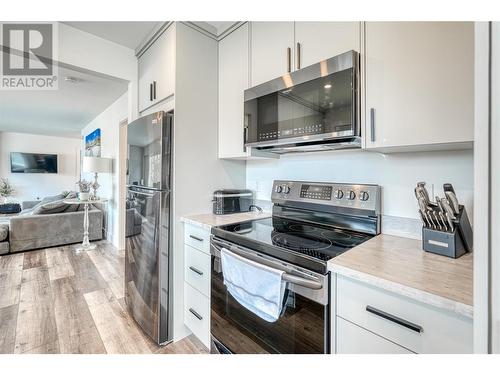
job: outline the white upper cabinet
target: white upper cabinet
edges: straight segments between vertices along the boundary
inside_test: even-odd
[[[245,157],[246,153],[244,145],[244,92],[249,86],[249,23],[243,25],[220,41],[219,44],[219,158],[230,158]]]
[[[174,94],[175,86],[175,26],[171,25],[140,57],[138,62],[139,70],[139,112]]]
[[[153,72],[152,72],[154,63],[153,59],[154,59],[152,47],[151,47],[139,58],[138,62],[139,76],[138,87],[139,111],[141,111],[153,104]]]
[[[271,80],[288,73],[351,50],[360,51],[361,22],[251,22],[251,87]]]
[[[473,142],[474,102],[474,22],[367,22],[365,33],[365,99],[364,116],[366,148],[374,148],[387,151],[398,150],[403,147],[407,150],[429,150],[441,148],[458,148],[471,147]]]
[[[289,72],[293,69],[294,51],[294,22],[251,22],[251,86],[255,86],[281,76]]]
[[[360,51],[361,22],[295,22],[295,69],[299,69],[319,62],[351,50]]]

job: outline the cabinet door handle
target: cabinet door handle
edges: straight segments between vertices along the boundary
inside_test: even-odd
[[[193,309],[191,308],[189,308],[189,312],[194,315],[197,319],[201,321],[203,318],[202,316]]]
[[[149,89],[150,93],[150,101],[154,100],[153,99],[153,86],[154,85],[150,84],[150,91]]]
[[[155,101],[157,97],[156,94],[156,81],[153,81],[153,98]]]
[[[289,46],[287,49],[287,72],[290,73],[291,71],[291,49]]]
[[[189,237],[197,241],[202,242],[203,242],[203,239],[195,236],[193,235],[189,235]]]
[[[191,266],[188,268],[197,274],[201,276],[203,275],[203,272],[192,266]]]
[[[366,305],[366,311],[385,319],[409,329],[414,331],[420,333],[423,331],[422,327],[416,324],[410,322],[406,320],[395,316],[368,305],[367,307]]]
[[[375,142],[376,139],[375,134],[375,110],[376,109],[372,108],[370,110],[370,119],[371,137],[371,142]]]
[[[301,69],[301,45],[298,41],[297,43],[297,55],[296,60],[297,58],[297,64],[296,62],[297,69]]]

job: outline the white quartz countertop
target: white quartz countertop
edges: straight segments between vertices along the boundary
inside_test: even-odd
[[[272,213],[264,212],[256,212],[252,211],[252,212],[239,213],[235,214],[221,215],[216,215],[211,213],[188,215],[181,218],[181,221],[188,224],[197,226],[209,231],[210,231],[212,227],[231,224],[252,220],[270,217]]]
[[[328,269],[340,275],[346,276],[436,307],[452,311],[470,318],[473,318],[473,255],[469,253],[457,259],[450,258],[422,251],[421,241],[413,239],[381,234],[346,252],[328,262]]]

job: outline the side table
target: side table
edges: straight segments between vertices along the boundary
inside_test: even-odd
[[[77,252],[82,251],[86,251],[95,249],[97,245],[89,243],[89,204],[102,204],[107,203],[108,199],[100,199],[84,201],[77,199],[79,198],[70,199],[64,200],[64,203],[69,204],[84,204],[84,233],[82,245],[76,249]]]

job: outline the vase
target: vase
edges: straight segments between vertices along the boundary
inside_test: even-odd
[[[78,195],[80,201],[88,201],[90,197],[90,193],[88,192],[79,192]]]

